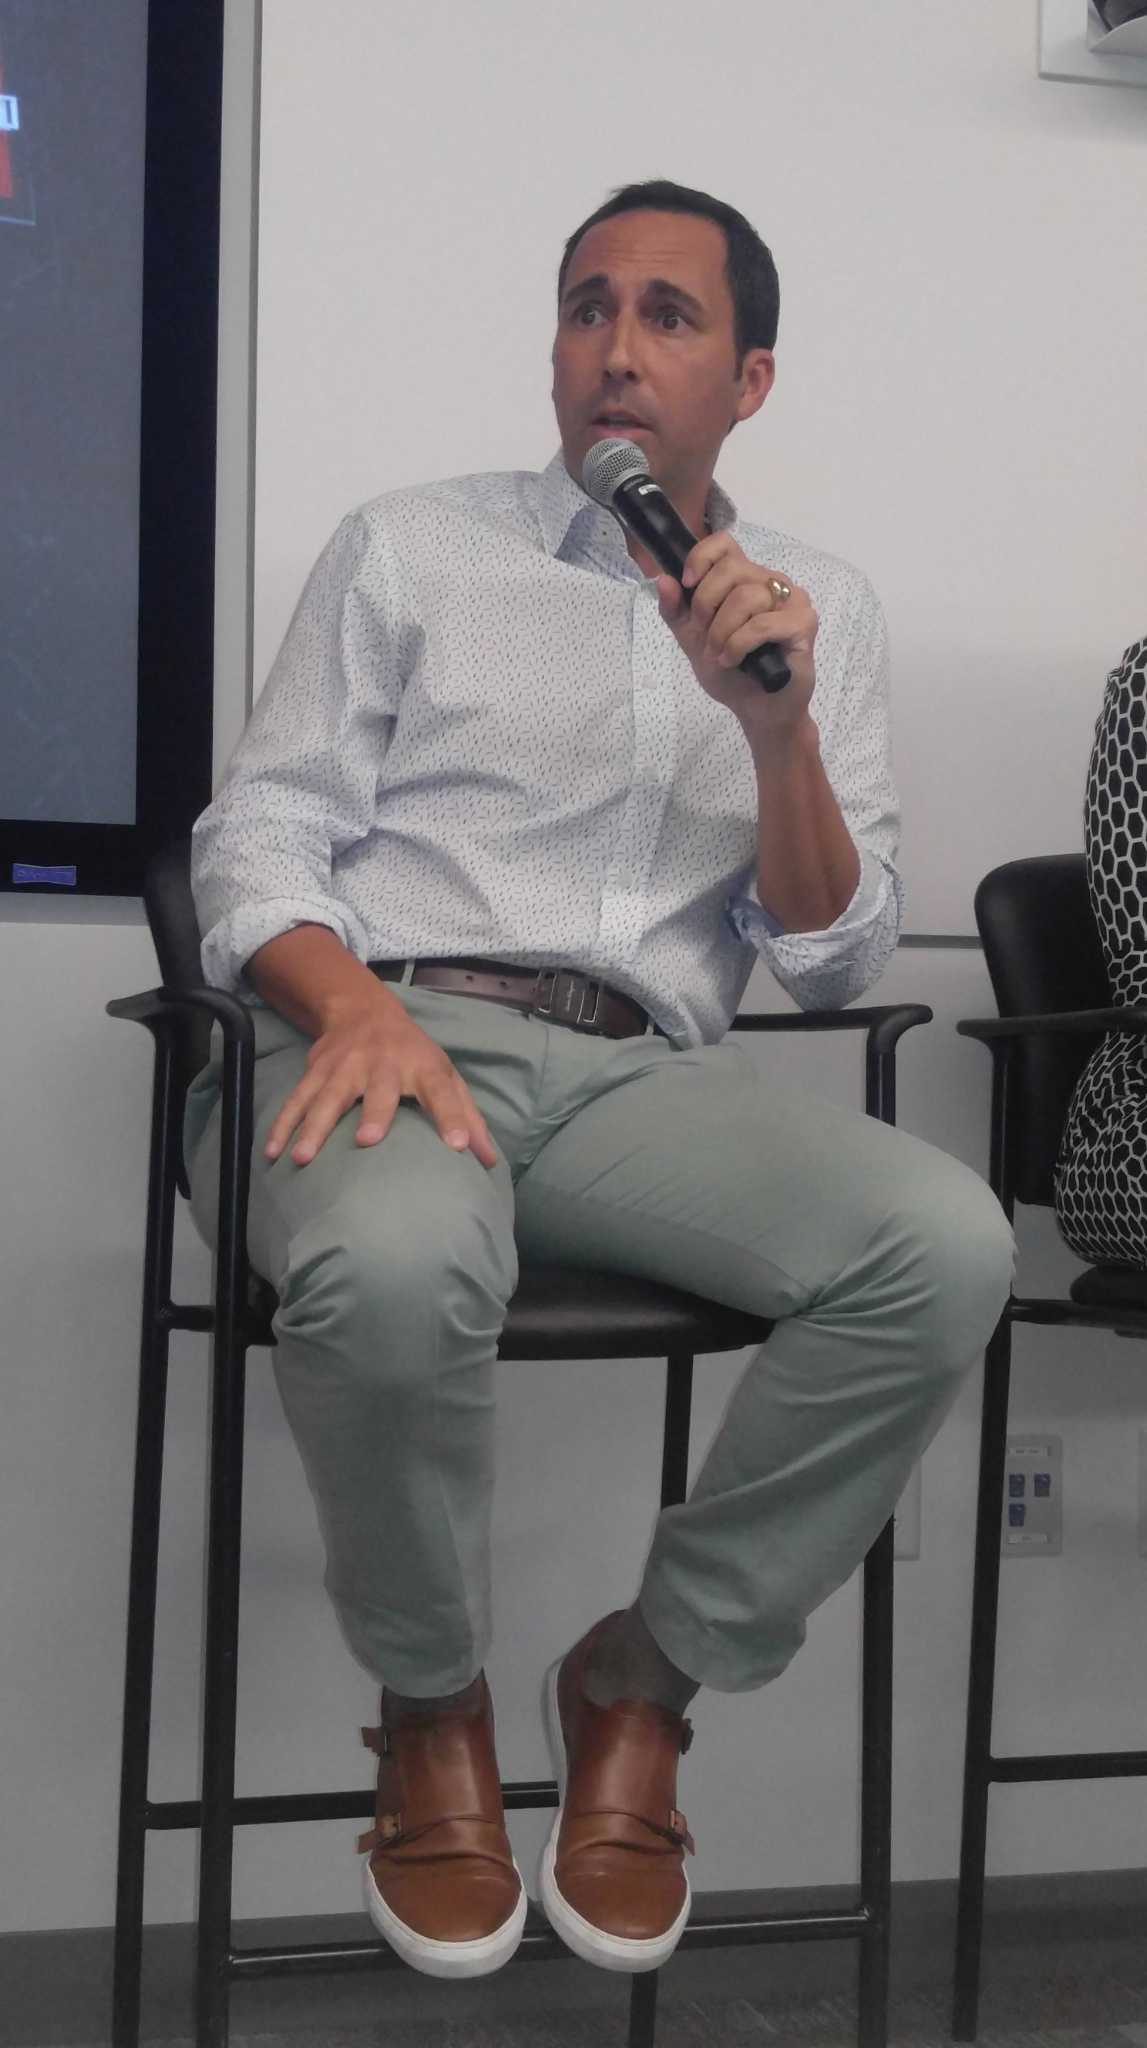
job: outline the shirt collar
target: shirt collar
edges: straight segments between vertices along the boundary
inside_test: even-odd
[[[583,512],[606,519],[611,532],[617,533],[616,522],[573,479],[566,468],[560,446],[540,478],[539,514],[544,542],[548,553],[555,556],[559,553],[574,522]],[[711,485],[706,504],[706,520],[713,531],[734,528],[738,517],[736,506],[715,481]]]

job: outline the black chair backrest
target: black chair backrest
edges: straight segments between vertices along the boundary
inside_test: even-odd
[[[200,937],[190,883],[190,840],[186,837],[167,846],[148,863],[144,884],[144,902],[164,987],[180,990],[203,986],[200,952]],[[190,1014],[180,1022],[177,1038],[176,1078],[183,1091],[206,1063],[210,1050],[211,1022],[208,1016]]]
[[[1000,1016],[1010,1016],[1108,1007],[1112,1000],[1105,961],[1089,895],[1083,854],[1041,856],[1006,863],[983,877],[975,896],[975,915]],[[1016,1117],[1015,1192],[1021,1202],[1049,1205],[1054,1201],[1053,1172],[1068,1106],[1082,1068],[1101,1036],[1027,1039],[1017,1050],[1013,1110]]]

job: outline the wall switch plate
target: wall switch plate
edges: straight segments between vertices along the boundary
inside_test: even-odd
[[[1040,0],[1038,68],[1041,79],[1107,84],[1147,86],[1147,56],[1144,52],[1144,21],[1134,20],[1111,33],[1088,0]]]
[[[922,1489],[922,1466],[919,1460],[914,1467],[907,1484],[894,1512],[894,1558],[899,1559],[919,1559],[921,1552]]]
[[[1054,1557],[1062,1553],[1062,1438],[1042,1431],[1008,1434],[1000,1551],[1004,1557]]]

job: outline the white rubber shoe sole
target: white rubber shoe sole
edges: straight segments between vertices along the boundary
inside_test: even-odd
[[[559,1809],[544,1853],[540,1873],[540,1897],[550,1925],[575,1955],[599,1968],[622,1973],[637,1973],[657,1969],[670,1958],[680,1939],[691,1912],[691,1894],[687,1875],[685,1902],[675,1922],[659,1936],[641,1940],[612,1935],[583,1918],[562,1895],[555,1877],[555,1858],[566,1790],[567,1762],[557,1697],[559,1658],[546,1675],[544,1698],[547,1731],[559,1794]]]
[[[489,1975],[508,1962],[518,1947],[525,1924],[528,1902],[525,1888],[515,1862],[520,1888],[518,1903],[509,1918],[489,1936],[468,1941],[446,1942],[423,1936],[405,1924],[390,1910],[375,1884],[369,1857],[364,1858],[363,1886],[366,1909],[377,1932],[406,1963],[425,1974],[444,1979],[461,1979]]]

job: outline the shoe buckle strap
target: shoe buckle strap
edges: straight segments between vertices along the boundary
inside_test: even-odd
[[[604,1817],[617,1816],[629,1822],[636,1822],[676,1848],[682,1848],[695,1855],[695,1843],[683,1814],[675,1808],[668,1810],[667,1823],[663,1825],[647,1814],[636,1813],[629,1809],[608,1807],[582,1810],[578,1817],[582,1820],[589,1818],[591,1813]]]
[[[671,1838],[691,1854],[695,1854],[695,1844],[683,1814],[675,1809],[670,1809],[668,1833]]]
[[[646,1815],[630,1816],[638,1819],[652,1832],[675,1847],[687,1850],[691,1854],[695,1854],[695,1843],[682,1813],[675,1809],[669,1809],[668,1824],[662,1825]]]
[[[480,1813],[448,1813],[435,1816],[408,1828],[401,1811],[378,1816],[374,1827],[359,1838],[357,1847],[361,1851],[404,1846],[422,1839],[441,1826],[454,1822],[490,1824],[487,1816]],[[474,1854],[483,1853],[475,1849]]]
[[[359,1852],[372,1852],[379,1847],[396,1845],[404,1836],[402,1813],[391,1813],[378,1816],[375,1826],[358,1837],[356,1846]]]

